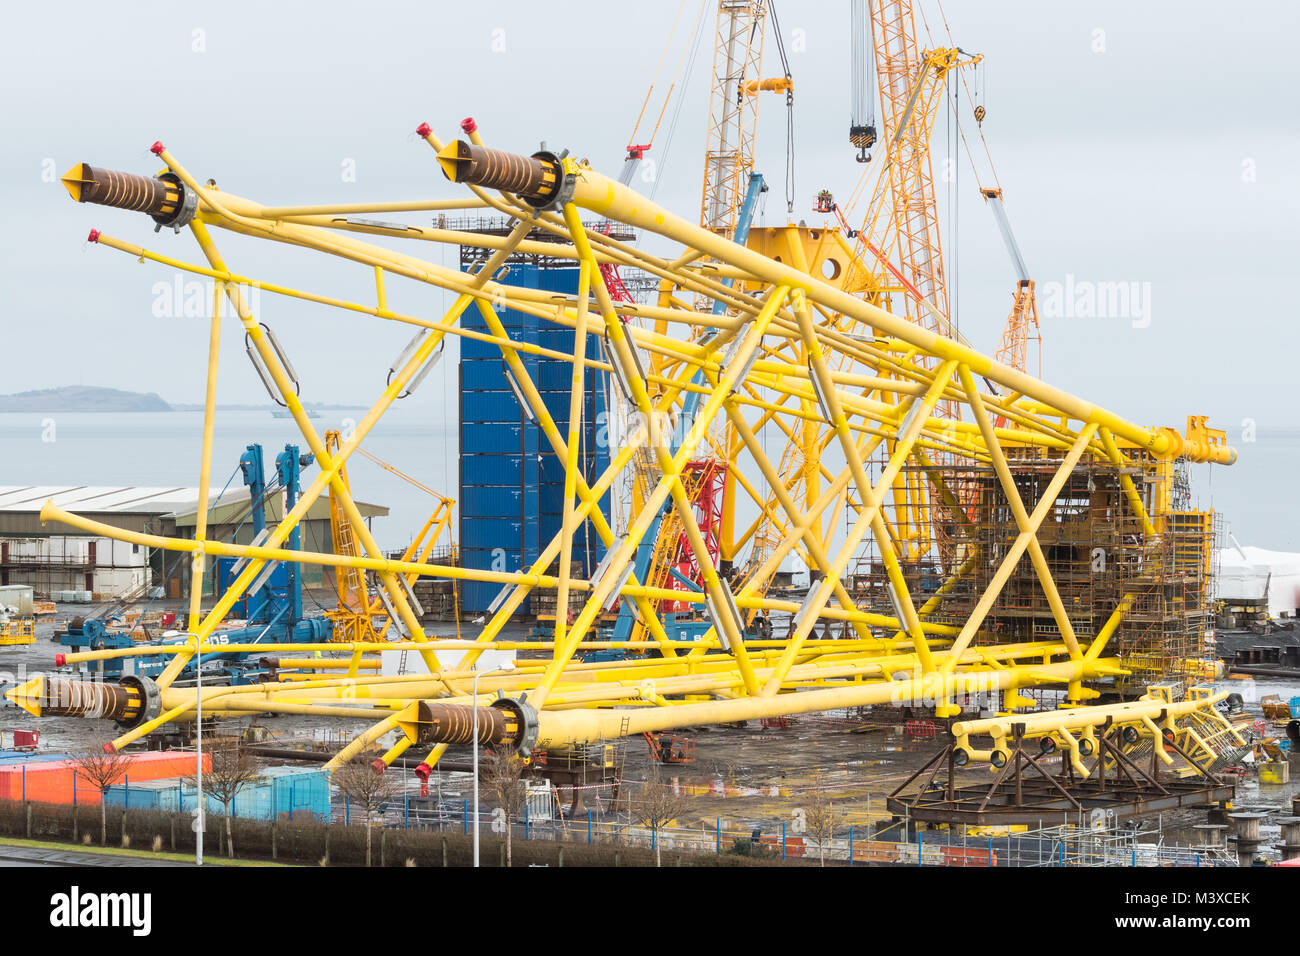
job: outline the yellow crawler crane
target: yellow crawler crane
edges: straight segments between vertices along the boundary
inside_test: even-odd
[[[446,178],[469,189],[462,198],[345,205],[272,207],[207,186],[159,143],[166,180],[77,166],[65,181],[74,199],[146,213],[159,224],[191,233],[205,260],[197,264],[95,231],[92,240],[137,260],[212,278],[231,303],[255,364],[293,417],[320,467],[296,505],[257,546],[141,534],[96,522],[46,503],[41,515],[96,535],[193,554],[244,556],[249,565],[182,645],[68,654],[67,663],[164,653],[173,659],[155,681],[131,676],[118,685],[39,676],[8,692],[10,699],[35,715],[100,717],[119,722],[118,748],[195,711],[197,690],[173,686],[176,676],[269,561],[291,560],[376,574],[410,640],[355,644],[353,654],[401,648],[421,657],[427,672],[315,679],[201,690],[206,714],[289,713],[376,721],[334,756],[335,767],[395,730],[400,735],[383,764],[418,744],[433,764],[449,744],[468,744],[475,719],[483,741],[528,752],[683,727],[881,704],[933,706],[941,717],[955,716],[968,695],[1059,688],[1075,707],[1126,671],[1110,647],[1137,597],[1121,593],[1080,615],[1061,598],[1054,540],[1074,510],[1078,475],[1109,474],[1121,489],[1107,514],[1131,517],[1150,544],[1158,474],[1181,460],[1232,464],[1236,453],[1200,421],[1188,432],[1142,426],[871,304],[818,276],[704,230],[564,153],[515,154],[487,148],[476,129],[470,140],[444,143],[425,125],[418,130]],[[361,520],[339,471],[395,400],[426,367],[449,334],[495,344],[567,476],[563,529],[522,572],[488,571],[385,557]],[[421,330],[373,405],[337,449],[328,448],[298,399],[292,367],[241,291],[253,278],[228,266],[212,235],[221,229],[337,258],[375,273],[375,303],[355,302],[256,278],[261,294],[289,296]],[[734,426],[753,468],[773,486],[782,535],[750,575],[728,581],[714,564],[699,529],[682,472],[719,416]],[[522,360],[522,353],[570,360],[576,397],[590,374],[606,371],[643,422],[662,422],[687,389],[700,394],[698,413],[674,442],[664,427],[639,428],[616,450],[606,471],[589,483],[578,467],[576,442],[558,430]],[[925,475],[954,527],[975,522],[971,496],[953,495],[951,484],[971,472],[1003,538],[971,538],[933,588],[900,572],[886,497],[904,467]],[[399,581],[406,574],[508,585],[500,605],[473,640],[428,640]],[[701,593],[664,589],[638,580],[630,562],[663,503],[670,503],[701,574]],[[527,595],[539,587],[584,595],[581,613],[551,641],[520,645],[497,638]],[[600,276],[602,262],[645,270],[685,290],[721,300],[731,314],[612,300]],[[823,491],[807,507],[780,489],[774,455],[807,420],[834,436],[812,466],[822,471]],[[349,519],[358,544],[355,556],[285,550],[286,535],[327,488]],[[599,613],[617,599],[632,603],[651,633],[636,647],[658,652],[614,661],[575,661],[576,649],[612,646],[589,639]],[[573,297],[511,285],[499,267],[515,249],[577,261],[580,287]],[[464,206],[491,207],[516,221],[508,236],[495,237],[372,218]],[[642,451],[656,462],[643,509],[619,538],[598,503]],[[994,605],[1027,556],[1032,570],[1016,579],[1041,590],[1043,613],[1008,641]],[[450,290],[456,301],[442,317],[399,312],[386,304],[385,280],[394,277]],[[572,355],[510,337],[497,315],[504,306],[577,331]],[[651,605],[664,599],[695,604],[714,624],[699,641],[669,641]],[[766,594],[766,576],[798,547],[816,574],[803,604]],[[563,559],[556,575],[545,573],[589,520],[608,555],[591,579],[574,578]],[[856,602],[841,581],[853,556],[866,541],[883,559],[881,598]],[[656,255],[582,227],[581,210],[655,234],[675,249]],[[480,679],[480,700],[470,699],[474,664],[485,649],[524,646],[550,655]],[[494,251],[480,268],[463,271],[442,266],[428,243],[486,245]],[[754,611],[793,616],[788,636],[746,641],[742,616]],[[646,375],[638,351],[672,358],[675,371]],[[864,331],[853,335],[817,320],[824,313],[844,315]],[[256,646],[256,652],[302,654],[341,646]],[[462,328],[457,319],[470,307],[482,314],[488,332]],[[456,668],[442,668],[433,649],[468,651]],[[846,512],[853,520],[842,541],[825,532]],[[934,414],[940,401],[962,406],[962,421]],[[605,359],[588,358],[586,335],[601,338]],[[843,631],[839,640],[813,636],[826,623]],[[529,243],[533,228],[554,234],[555,243]]]

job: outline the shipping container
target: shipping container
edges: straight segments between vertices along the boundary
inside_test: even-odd
[[[68,760],[0,765],[0,799],[41,801],[52,803],[98,805],[102,799],[99,792],[78,769],[72,760]],[[126,775],[129,781],[141,782],[194,775],[197,757],[192,751],[132,752]],[[203,757],[205,770],[211,769],[210,754]]]
[[[524,456],[519,453],[508,455],[474,454],[462,453],[460,460],[460,485],[465,486],[521,486],[524,480]],[[534,458],[532,464],[537,465]]]
[[[495,344],[468,337],[462,337],[460,345],[461,362],[489,359],[495,359],[500,360],[502,356],[500,348]],[[487,332],[484,328],[475,330]],[[472,309],[468,311],[476,311]]]
[[[517,573],[523,570],[521,554],[518,548],[511,550],[496,548],[461,548],[460,553],[461,566],[467,568]]]
[[[308,814],[319,820],[328,820],[330,804],[329,772],[320,767],[276,766],[262,769],[254,779],[236,795],[230,808],[231,815],[247,819],[273,820]],[[186,781],[149,781],[141,784],[123,783],[110,788],[105,797],[106,805],[130,809],[155,809],[174,812],[192,812],[198,804],[198,790]],[[225,804],[209,792],[203,795],[209,828],[214,825],[214,819],[225,816]]]
[[[495,582],[467,581],[463,582],[461,595],[462,607],[480,614],[485,613],[502,589],[503,585]],[[527,613],[527,602],[525,602],[519,613]]]
[[[539,488],[539,514],[562,515],[564,504],[564,485],[559,483],[542,483]],[[579,500],[575,494],[575,502]]]
[[[539,372],[539,389],[544,392],[557,392],[571,387],[572,375],[572,370],[569,363],[555,360],[542,363]]]
[[[519,548],[524,535],[524,520],[519,516],[511,517],[477,516],[471,519],[467,517],[462,524],[460,545],[461,549],[485,549],[502,548],[508,550]]]
[[[539,463],[539,479],[540,483],[563,486],[565,479],[565,463],[553,455],[545,455]]]
[[[522,329],[525,325],[535,323],[536,319],[524,313],[509,309],[503,309],[497,308],[496,314],[499,321],[514,338],[514,333]],[[464,312],[459,323],[465,328],[486,334],[492,334],[484,317],[477,308],[471,307]],[[526,266],[511,266],[511,281],[514,282],[516,276],[520,275],[520,269],[531,268]]]
[[[545,407],[557,424],[562,424],[567,428],[569,417],[571,398],[571,391],[550,390],[540,392]]]
[[[504,375],[504,363],[498,354],[497,358],[487,359],[463,360],[460,364],[460,389],[462,393],[508,388]]]
[[[512,391],[476,391],[463,393],[461,398],[462,404],[461,421],[467,426],[478,423],[509,423],[522,424],[525,417],[522,407]]]
[[[524,490],[518,486],[486,486],[464,485],[461,490],[459,505],[468,512],[478,516],[519,517],[523,520],[524,512]]]
[[[503,423],[487,425],[465,423],[462,427],[460,446],[461,454],[482,454],[525,453],[529,450],[524,445],[522,434],[524,427],[518,420],[512,423]]]
[[[20,750],[2,750],[0,754],[0,766],[14,766],[26,763],[45,763],[70,760],[71,755],[65,752],[34,753],[30,751]]]
[[[522,501],[524,513],[530,515],[535,515],[540,513],[540,483],[535,480],[522,488]]]
[[[146,781],[133,784],[128,781],[110,787],[104,795],[103,803],[107,806],[113,808],[178,812],[181,805],[181,791],[184,784],[178,779]]]

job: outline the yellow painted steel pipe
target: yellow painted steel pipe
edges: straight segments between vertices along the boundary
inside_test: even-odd
[[[1230,448],[1185,442],[1173,429],[1150,430],[1133,425],[1116,414],[998,362],[970,348],[929,331],[782,263],[776,262],[692,224],[588,166],[565,159],[565,170],[574,176],[574,203],[601,215],[664,235],[713,257],[733,263],[774,284],[783,283],[806,291],[809,297],[835,311],[849,315],[940,358],[959,362],[1001,385],[1049,405],[1078,420],[1101,426],[1152,452],[1173,457],[1188,455],[1190,460],[1232,465],[1237,454]],[[459,180],[472,183],[472,177]]]
[[[217,281],[214,285],[205,396],[203,434],[200,464],[200,473],[195,533],[194,538],[200,542],[206,542],[211,472],[211,455],[215,422],[216,396],[220,350],[223,286]],[[189,612],[189,630],[193,632],[199,628],[205,561],[204,551],[196,551],[193,558]]]
[[[945,674],[938,672],[907,680],[806,691],[769,697],[747,697],[640,710],[586,711],[543,711],[538,715],[539,727],[538,746],[545,748],[573,743],[588,743],[646,732],[882,704],[912,705],[1018,687],[1083,680],[1102,675],[1104,671],[1079,660],[1052,664],[1011,669]]]
[[[1161,699],[1145,698],[1129,702],[1064,709],[1035,714],[1013,715],[955,722],[951,727],[954,737],[988,734],[1008,735],[1013,724],[1024,725],[1026,735],[1031,736],[1063,727],[1073,730],[1099,726],[1108,719],[1117,724],[1139,721],[1144,717],[1153,718],[1165,713],[1172,717],[1181,717],[1214,705],[1228,696],[1227,690],[1203,698],[1174,702]]]
[[[295,658],[281,657],[279,658],[266,658],[267,665],[273,668],[282,670],[295,669],[329,670],[338,669],[374,670],[382,667],[382,660],[377,658],[369,658],[354,662],[349,659],[305,658]]]

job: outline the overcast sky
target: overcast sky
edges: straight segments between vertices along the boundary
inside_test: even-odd
[[[5,129],[0,166],[5,311],[3,392],[79,383],[155,391],[170,401],[201,402],[206,320],[155,316],[156,283],[173,281],[172,272],[84,242],[91,226],[170,255],[200,258],[189,235],[155,234],[145,217],[72,203],[56,179],[77,160],[147,174],[158,167],[147,146],[159,138],[199,177],[268,204],[455,196],[412,131],[423,120],[449,140],[462,116],[475,115],[488,142],[515,151],[564,146],[615,175],[678,2],[312,3],[231,3],[133,3],[127,16],[106,16],[103,4],[25,4],[10,8],[0,43]],[[1049,283],[1134,282],[1147,306],[1136,318],[1045,317],[1045,378],[1143,423],[1180,425],[1186,413],[1206,413],[1236,436],[1245,417],[1267,429],[1293,424],[1292,383],[1300,342],[1292,292],[1300,195],[1294,54],[1300,6],[1289,2],[1059,3],[948,1],[945,9],[957,46],[986,56],[985,127],[1012,223],[1041,294]],[[778,2],[796,84],[797,218],[808,218],[817,188],[848,196],[860,170],[846,141],[849,107],[848,2]],[[398,327],[264,296],[264,313],[296,360],[306,400],[371,401],[408,333]],[[963,153],[958,155],[956,245],[944,248],[963,332],[992,352],[1011,300],[1012,269]],[[659,134],[657,200],[692,219],[698,210],[711,52],[707,35],[683,97],[675,135]],[[336,295],[370,299],[372,278],[361,268],[219,233],[231,269]],[[770,96],[759,117],[758,166],[773,184],[764,222],[784,222],[784,105]],[[238,335],[227,334],[222,401],[264,401]],[[425,288],[392,291],[399,307],[433,313],[442,298]],[[940,118],[933,140],[936,157],[949,151],[947,119]],[[769,41],[766,74],[778,73],[775,47]],[[686,37],[684,23],[668,57],[670,66]],[[937,5],[924,6],[938,29]]]

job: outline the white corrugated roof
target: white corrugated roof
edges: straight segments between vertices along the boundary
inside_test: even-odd
[[[59,507],[79,513],[137,513],[169,515],[194,511],[197,507],[199,492],[197,488],[175,487],[30,485],[26,486],[0,486],[0,511],[15,512],[39,512],[45,501],[50,500]],[[247,490],[242,487],[229,491],[219,503],[220,487],[209,491],[212,505],[247,501]]]
[[[81,515],[123,513],[153,515],[184,520],[198,513],[198,488],[121,486],[0,486],[0,512],[38,514],[47,499],[59,507]],[[223,497],[219,487],[209,491],[209,515],[219,507],[236,506],[246,509],[249,499],[248,489],[242,485],[229,488]],[[314,519],[328,518],[328,498],[322,495],[313,504],[307,515]],[[388,515],[389,508],[357,500],[356,505],[366,517]],[[277,521],[283,499],[281,492],[272,494],[267,506]]]

